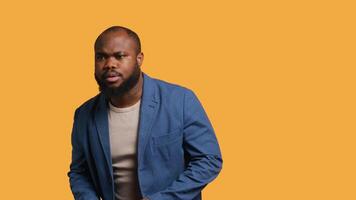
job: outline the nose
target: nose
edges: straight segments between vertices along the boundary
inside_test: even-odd
[[[114,58],[111,56],[107,58],[105,63],[104,68],[108,69],[115,68],[117,67],[117,63],[116,63]]]

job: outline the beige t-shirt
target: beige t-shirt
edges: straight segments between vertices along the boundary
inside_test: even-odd
[[[109,126],[110,143],[115,189],[115,200],[139,200],[141,197],[139,190],[137,174],[137,146],[138,128],[140,104],[141,100],[129,107],[121,108],[116,107],[109,103],[109,110],[108,114]]]

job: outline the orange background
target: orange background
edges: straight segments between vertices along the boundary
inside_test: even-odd
[[[1,84],[1,138],[0,143],[1,161],[0,170],[2,199],[72,199],[67,176],[71,156],[70,133],[73,120],[74,109],[98,92],[93,73],[93,43],[97,35],[106,28],[113,25],[122,25],[132,28],[140,35],[145,56],[142,68],[148,75],[185,86],[194,90],[203,104],[213,124],[221,146],[224,160],[223,170],[217,179],[203,191],[204,200],[230,199],[253,200],[356,199],[355,146],[355,110],[355,69],[356,65],[355,20],[355,1],[226,1],[154,1],[35,1],[4,1],[0,2]]]

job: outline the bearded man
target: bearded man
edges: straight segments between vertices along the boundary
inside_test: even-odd
[[[77,108],[75,112],[72,133],[72,160],[68,174],[72,192],[76,200],[138,200],[142,199],[157,200],[202,200],[201,190],[218,175],[222,167],[222,158],[217,139],[212,126],[201,104],[196,96],[190,89],[150,77],[141,71],[141,67],[144,57],[138,35],[130,29],[120,26],[113,26],[102,32],[95,41],[95,78],[99,86],[100,93]]]

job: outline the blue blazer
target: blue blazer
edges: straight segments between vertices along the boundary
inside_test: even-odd
[[[140,110],[137,157],[138,161],[138,167],[137,171],[141,195],[151,200],[201,200],[201,190],[218,175],[222,167],[222,159],[220,149],[212,126],[201,104],[194,93],[189,89],[153,78],[143,73],[143,91]],[[68,174],[73,195],[76,200],[114,200],[114,186],[108,127],[107,101],[104,95],[100,93],[75,110],[72,134],[72,160]]]

